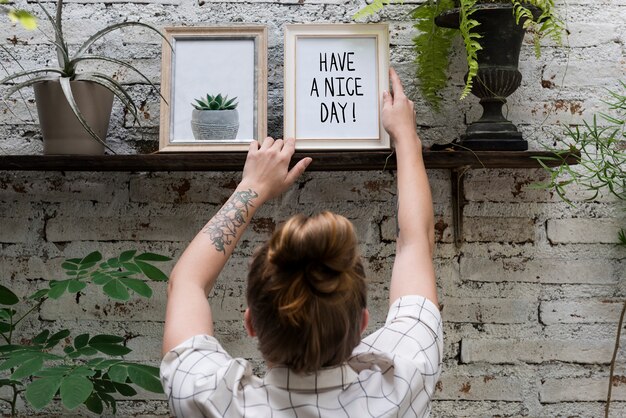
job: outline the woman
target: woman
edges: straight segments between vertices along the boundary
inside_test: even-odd
[[[442,354],[442,334],[432,259],[434,233],[432,200],[421,154],[421,144],[416,132],[413,105],[406,97],[397,74],[390,70],[393,93],[384,92],[383,123],[396,147],[398,184],[398,237],[390,287],[390,310],[384,327],[360,341],[369,318],[366,306],[366,283],[352,224],[343,217],[326,212],[312,217],[297,215],[286,222],[253,256],[248,278],[247,301],[244,322],[249,335],[258,338],[259,348],[269,368],[264,378],[255,377],[247,360],[231,358],[213,336],[213,324],[207,296],[240,237],[257,209],[266,201],[281,194],[304,172],[312,160],[306,157],[288,171],[289,162],[294,152],[294,141],[266,139],[260,147],[254,141],[250,147],[241,182],[229,200],[197,235],[180,258],[170,277],[161,369],[161,376],[173,415],[193,417],[339,417],[426,416],[439,374]]]

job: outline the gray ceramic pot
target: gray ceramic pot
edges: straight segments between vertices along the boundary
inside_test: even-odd
[[[97,155],[104,155],[104,146],[90,135],[80,123],[70,107],[58,81],[44,81],[34,85],[35,98],[44,144],[44,154]],[[112,109],[113,93],[101,85],[86,81],[72,81],[70,86],[81,113],[85,118],[91,129],[102,139],[106,138]]]
[[[227,110],[201,110],[193,109],[192,114],[191,126],[194,137],[197,140],[236,139],[239,126],[238,112],[237,109]]]

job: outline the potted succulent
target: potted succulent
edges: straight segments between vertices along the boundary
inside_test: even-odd
[[[470,92],[479,97],[484,110],[480,120],[470,125],[461,142],[464,147],[476,150],[525,150],[528,146],[515,126],[502,115],[502,107],[506,102],[506,98],[520,86],[522,76],[517,68],[522,41],[526,30],[532,30],[535,42],[535,54],[539,55],[539,41],[547,35],[558,42],[563,31],[563,24],[554,13],[554,0],[429,0],[412,11],[412,17],[416,22],[414,26],[420,32],[414,40],[417,66],[417,76],[423,96],[437,110],[440,102],[439,92],[447,85],[447,71],[453,38],[458,34],[462,37],[466,52],[468,71],[465,77],[465,86],[459,98],[464,99]],[[356,17],[366,16],[377,12],[389,0],[374,0],[374,2],[357,13]]]
[[[219,94],[212,96],[207,93],[206,98],[195,99],[195,103],[190,104],[193,105],[191,125],[195,140],[236,139],[239,127],[239,121],[236,98],[228,99],[227,95],[223,96]]]
[[[139,124],[139,118],[135,103],[126,88],[118,81],[109,75],[94,71],[81,71],[80,67],[82,63],[102,61],[113,63],[127,68],[136,73],[157,91],[153,83],[133,65],[115,58],[93,54],[90,50],[94,43],[110,32],[129,26],[144,27],[156,33],[165,39],[159,30],[149,24],[138,22],[122,22],[108,26],[89,37],[75,52],[71,53],[63,33],[62,18],[63,0],[57,0],[54,17],[38,2],[54,33],[53,41],[57,54],[57,66],[18,71],[0,80],[0,84],[8,84],[7,98],[23,88],[33,86],[44,143],[44,154],[102,154],[107,146],[104,141],[106,137],[114,95],[119,99]]]

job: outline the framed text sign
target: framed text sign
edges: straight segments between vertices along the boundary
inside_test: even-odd
[[[297,138],[296,146],[300,149],[384,149],[390,147],[390,142],[381,122],[382,94],[388,87],[389,44],[387,24],[293,24],[285,26],[285,63],[284,136]]]
[[[262,141],[265,137],[267,128],[267,28],[263,26],[218,26],[214,27],[177,27],[165,28],[165,36],[170,41],[172,48],[164,41],[162,59],[162,92],[160,130],[160,151],[246,151],[252,140]]]

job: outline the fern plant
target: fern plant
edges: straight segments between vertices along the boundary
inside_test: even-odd
[[[540,40],[547,36],[559,43],[564,28],[563,23],[554,13],[554,0],[428,0],[410,13],[415,22],[414,27],[419,33],[413,40],[417,66],[416,76],[420,82],[420,89],[423,96],[435,109],[439,109],[440,99],[438,93],[447,85],[447,72],[452,41],[458,33],[462,38],[466,53],[468,72],[465,85],[460,97],[462,99],[468,95],[472,88],[473,81],[478,71],[477,54],[481,50],[480,37],[476,30],[480,23],[472,17],[478,5],[488,3],[511,3],[516,21],[534,34],[535,53],[538,57],[540,50]],[[456,6],[459,10],[459,29],[439,28],[435,23],[435,18],[443,12]],[[358,19],[376,14],[392,2],[401,4],[402,0],[372,0],[374,1],[357,12],[353,18]],[[532,6],[540,10],[539,16],[533,14]]]

